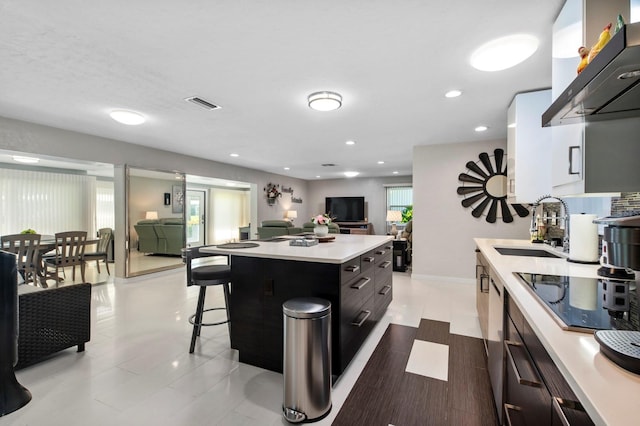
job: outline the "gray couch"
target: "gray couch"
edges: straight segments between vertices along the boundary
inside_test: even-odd
[[[335,222],[331,222],[328,226],[328,232],[331,234],[339,234],[340,230],[339,226]],[[308,222],[303,224],[303,232],[314,232],[314,230],[315,224],[312,222]]]
[[[138,251],[145,253],[154,254],[181,255],[181,251],[185,245],[185,226],[182,218],[162,218],[160,219],[148,219],[140,220],[134,227],[138,235]]]
[[[258,235],[259,239],[265,239],[279,236],[288,235],[293,235],[302,233],[302,228],[294,227],[292,222],[288,220],[266,220],[262,221],[261,225],[258,229]]]

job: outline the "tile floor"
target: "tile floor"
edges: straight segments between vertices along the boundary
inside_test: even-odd
[[[93,286],[92,337],[83,354],[69,349],[50,359],[17,372],[17,379],[33,393],[33,400],[24,408],[0,418],[0,426],[13,425],[278,425],[288,424],[281,417],[282,375],[237,362],[237,353],[229,348],[227,326],[204,328],[195,354],[188,354],[191,327],[186,320],[196,306],[197,288],[186,288],[183,270],[179,269],[137,278],[121,284],[107,283]],[[423,318],[449,323],[450,333],[480,337],[473,285],[412,279],[408,273],[394,272],[394,298],[384,319],[379,323],[334,388],[332,396],[333,408],[329,416],[314,424],[327,425],[332,423],[390,323],[417,328]],[[411,356],[411,368],[421,372],[420,364],[430,364],[430,348],[419,348]],[[207,306],[220,305],[223,299],[221,290],[215,294],[209,290]]]

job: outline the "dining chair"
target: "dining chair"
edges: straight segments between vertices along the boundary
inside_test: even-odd
[[[0,237],[1,243],[1,248],[6,251],[17,255],[17,269],[25,283],[33,282],[34,285],[37,285],[37,278],[40,267],[39,254],[39,250],[41,234],[13,234]]]
[[[110,228],[102,228],[98,230],[99,239],[97,243],[96,252],[84,253],[84,261],[96,261],[97,269],[98,273],[100,273],[100,260],[104,261],[108,274],[110,275],[109,267],[108,262],[108,254],[109,245],[113,237],[113,230]]]
[[[75,267],[80,265],[82,282],[85,282],[85,263],[84,254],[87,232],[85,231],[70,231],[55,234],[55,256],[44,259],[45,271],[45,275],[46,279],[54,279],[58,285],[62,280],[59,274],[60,269],[64,270],[65,267],[73,266],[72,273],[72,279],[75,280]],[[49,268],[54,268],[54,271],[50,271]]]

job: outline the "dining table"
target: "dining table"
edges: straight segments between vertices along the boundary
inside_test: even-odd
[[[43,288],[47,288],[49,286],[46,282],[46,271],[44,263],[44,256],[48,253],[54,251],[56,248],[56,239],[54,235],[46,235],[44,233],[41,237],[39,246],[37,252],[37,257],[36,261],[37,269],[36,274],[39,278],[40,284]],[[89,245],[97,244],[100,239],[85,240],[85,248]]]

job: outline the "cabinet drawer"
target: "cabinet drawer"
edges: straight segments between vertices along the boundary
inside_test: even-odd
[[[340,276],[340,281],[342,285],[350,281],[361,273],[361,267],[360,258],[359,256],[346,262],[341,265]]]
[[[506,355],[505,378],[505,405],[506,415],[517,418],[516,424],[535,425],[545,425],[551,423],[551,397],[525,347],[510,319],[506,323],[506,338],[504,343]]]
[[[375,264],[378,265],[383,262],[387,261],[391,262],[392,258],[393,249],[393,245],[391,241],[378,247],[374,250],[375,260]]]
[[[520,335],[524,335],[524,324],[525,322],[524,317],[520,310],[515,303],[507,293],[506,296],[506,310],[514,325],[520,334]]]
[[[343,309],[340,327],[342,350],[342,356],[341,363],[342,369],[346,368],[347,364],[353,357],[376,323],[374,316],[374,307],[373,296],[367,300],[358,308],[347,312]]]
[[[374,302],[375,314],[375,319],[378,320],[383,316],[387,308],[392,300],[392,280],[390,275],[388,281],[380,281],[376,280],[375,287]]]
[[[374,266],[376,259],[375,252],[376,250],[374,249],[360,256],[360,260],[361,268],[362,272],[366,272]]]
[[[341,287],[341,302],[343,315],[354,312],[369,298],[373,297],[375,289],[375,281],[372,274],[363,273],[351,281]]]

